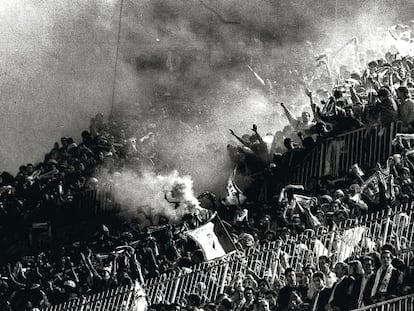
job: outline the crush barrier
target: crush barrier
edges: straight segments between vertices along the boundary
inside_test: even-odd
[[[173,273],[149,280],[146,284],[147,294],[151,303],[171,302],[179,302],[196,287],[197,283],[202,282],[206,285],[206,295],[210,301],[214,301],[227,285],[240,273],[244,273],[248,270],[253,271],[258,277],[268,279],[271,283],[276,278],[282,279],[284,268],[291,267],[299,271],[307,264],[316,265],[319,256],[323,255],[338,254],[334,260],[340,261],[350,256],[362,256],[366,250],[355,246],[354,240],[364,238],[383,243],[394,243],[397,236],[400,241],[404,239],[404,247],[400,249],[399,257],[408,263],[412,256],[410,251],[414,244],[414,211],[412,211],[413,204],[406,204],[397,207],[341,223],[335,231],[329,231],[327,227],[322,227],[315,231],[309,230],[300,235],[289,237],[281,247],[274,242],[263,245],[257,248],[246,250],[242,256],[232,255],[219,261],[193,266],[190,273]],[[357,228],[363,228],[363,233],[353,230]],[[342,254],[339,250],[346,251]]]
[[[405,296],[401,297],[400,297],[368,306],[362,308],[356,309],[354,310],[363,311],[413,311],[414,309],[414,294],[413,294]]]
[[[312,181],[324,176],[338,177],[346,175],[351,168],[353,164],[357,164],[362,168],[373,168],[378,162],[384,164],[389,156],[393,153],[394,149],[392,141],[397,133],[401,132],[402,127],[402,123],[392,123],[386,126],[365,127],[336,136],[325,140],[319,144],[301,161],[300,165],[296,166],[290,176],[290,182],[307,185]]]
[[[309,230],[302,234],[289,237],[281,247],[275,241],[241,252],[229,254],[225,257],[214,261],[202,263],[181,271],[164,274],[146,281],[145,288],[149,304],[184,302],[187,295],[194,293],[199,282],[205,283],[204,296],[210,301],[214,301],[239,274],[244,274],[248,271],[254,272],[258,277],[266,279],[272,283],[276,278],[283,279],[283,272],[286,267],[291,267],[300,272],[305,264],[317,265],[317,258],[321,255],[334,253],[340,249],[343,250],[350,246],[346,244],[356,239],[351,230],[364,226],[363,237],[369,238],[373,241],[379,240],[383,243],[390,242],[397,236],[401,239],[405,239],[405,246],[407,251],[402,250],[398,256],[406,262],[412,258],[411,253],[414,243],[414,218],[413,203],[392,208],[373,214],[360,217],[352,221],[346,221],[340,224],[336,230],[330,231],[325,227],[320,227],[317,231]],[[118,288],[113,290],[70,301],[63,304],[45,309],[50,311],[61,310],[127,310],[131,302],[132,288]],[[345,255],[358,255],[363,255],[364,250],[357,247]],[[343,260],[345,256],[337,256],[336,260]],[[344,233],[348,233],[343,241]]]
[[[115,311],[113,310],[122,311],[128,311],[131,309],[133,302],[133,297],[134,291],[133,287],[119,287],[114,289],[105,291],[95,294],[84,297],[71,300],[61,304],[51,306],[42,310],[49,311]]]

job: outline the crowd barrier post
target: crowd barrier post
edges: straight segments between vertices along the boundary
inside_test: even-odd
[[[177,294],[181,279],[181,277],[177,277],[175,282],[172,294],[170,301],[170,303],[173,303],[175,301]]]
[[[389,228],[390,222],[391,213],[391,209],[388,209],[386,222],[385,229],[383,237],[383,242],[382,240],[383,245],[386,244],[387,241]]]
[[[224,290],[225,288],[228,275],[229,267],[229,262],[226,262],[224,266],[224,269],[222,278],[220,286],[219,294],[225,293],[224,292]]]
[[[273,285],[274,284],[277,273],[279,266],[279,261],[281,250],[279,247],[276,252],[276,256],[272,273],[271,281],[271,285]]]

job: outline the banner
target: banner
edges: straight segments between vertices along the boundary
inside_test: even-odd
[[[210,221],[203,225],[193,230],[186,232],[186,234],[196,242],[200,247],[203,253],[206,260],[209,261],[223,256],[237,249],[236,248],[232,240],[218,215],[215,214]]]
[[[338,256],[337,260],[339,261],[343,261],[347,258],[351,256],[354,251],[355,247],[359,244],[363,237],[365,230],[366,232],[366,227],[365,227],[360,226],[355,228],[349,229],[344,231],[340,237],[338,239]]]
[[[319,239],[315,239],[313,251],[316,258],[318,258],[321,256],[328,256],[328,258],[331,254],[327,248],[325,246]]]
[[[236,205],[240,205],[244,203],[246,201],[247,197],[243,194],[242,190],[238,187],[234,180],[237,169],[237,165],[233,171],[228,180],[227,186],[226,189],[226,196],[222,202],[223,204],[227,206]]]

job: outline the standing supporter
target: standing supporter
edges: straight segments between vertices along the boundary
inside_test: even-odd
[[[303,111],[300,119],[295,117],[294,116],[292,112],[288,109],[284,103],[280,103],[290,124],[293,128],[295,132],[301,132],[308,136],[313,133],[313,128],[316,124],[316,123],[312,121],[311,115],[308,111]]]
[[[373,284],[370,296],[370,303],[376,302],[383,301],[390,298],[390,297],[394,297],[397,293],[397,287],[399,279],[399,272],[393,267],[392,262],[393,257],[392,253],[388,250],[384,250],[381,254],[381,266],[375,274],[374,284]]]
[[[338,279],[332,288],[331,296],[330,297],[328,303],[332,308],[336,307],[340,310],[350,310],[350,308],[353,304],[352,298],[353,283],[353,279],[348,276],[348,265],[342,262],[338,262],[335,266],[335,274]]]
[[[323,273],[324,277],[324,283],[327,288],[332,288],[334,284],[337,280],[337,277],[335,273],[330,270],[330,266],[331,262],[329,258],[326,256],[320,256],[318,260],[319,268],[322,273]]]
[[[241,310],[244,311],[252,311],[255,304],[255,298],[254,291],[252,287],[246,287],[244,292],[245,302]]]
[[[279,291],[278,296],[278,306],[279,310],[283,311],[288,310],[289,303],[292,292],[297,290],[296,274],[293,268],[287,268],[284,273],[287,284]]]
[[[398,105],[392,97],[389,90],[383,87],[378,90],[378,100],[376,103],[376,109],[378,117],[378,120],[381,125],[387,125],[393,122],[398,121],[399,118],[398,113]]]
[[[353,291],[353,297],[358,299],[354,303],[353,308],[359,308],[369,304],[369,299],[370,295],[375,278],[374,267],[374,261],[371,257],[367,256],[362,259],[362,263],[364,272],[362,276],[356,279],[355,279]]]
[[[411,98],[410,93],[407,87],[405,86],[401,86],[397,88],[397,95],[400,103],[399,107],[400,119],[409,129],[413,129],[414,123],[414,100]]]
[[[245,304],[246,300],[244,293],[245,292],[245,288],[241,285],[240,285],[235,288],[235,290],[232,299],[234,307],[233,311],[241,311],[243,308]]]
[[[325,278],[323,273],[318,271],[319,272],[315,272],[312,276],[312,282],[313,286],[315,289],[315,291],[311,299],[310,304],[309,310],[312,311],[325,311],[325,307],[328,303],[331,294],[331,290],[325,286],[325,282],[324,280]]]

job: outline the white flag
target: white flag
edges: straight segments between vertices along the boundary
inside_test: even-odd
[[[347,258],[350,257],[354,250],[357,245],[359,244],[363,237],[364,232],[367,231],[365,227],[360,226],[358,227],[346,230],[343,233],[339,238],[338,250],[338,261],[343,261]]]
[[[236,249],[229,235],[218,216],[216,214],[210,221],[203,225],[193,230],[186,232],[200,247],[203,253],[206,260],[209,261],[223,256],[232,251]]]

